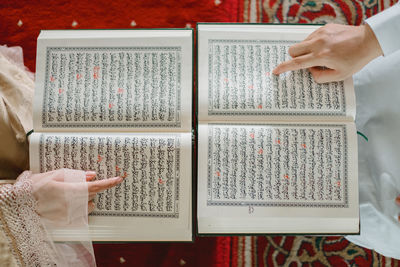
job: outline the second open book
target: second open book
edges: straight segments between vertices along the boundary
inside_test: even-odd
[[[199,233],[219,234],[228,233],[357,233],[359,229],[357,166],[357,145],[355,123],[355,98],[352,80],[317,85],[307,70],[288,72],[279,76],[273,75],[272,70],[280,63],[289,59],[288,47],[306,38],[316,27],[311,26],[265,25],[220,25],[200,24],[198,28],[198,87],[199,113],[198,142],[198,219]]]
[[[198,27],[198,95],[199,103],[197,199],[192,200],[192,159],[192,123],[193,43],[192,30],[43,31],[38,40],[36,88],[34,114],[34,133],[31,137],[31,169],[42,172],[63,167],[97,171],[98,180],[119,175],[125,177],[124,183],[99,195],[96,199],[96,209],[90,217],[91,233],[94,240],[157,241],[192,240],[192,203],[197,201],[198,233],[203,234],[234,233],[358,233],[357,153],[354,120],[355,109],[354,90],[351,81],[316,85],[307,71],[291,72],[278,77],[271,74],[272,68],[288,57],[287,50],[290,45],[305,38],[316,27],[306,26],[235,25],[215,25],[205,24]],[[55,238],[72,240],[80,233],[58,232]]]

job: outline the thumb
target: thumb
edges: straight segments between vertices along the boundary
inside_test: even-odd
[[[311,73],[314,79],[317,83],[324,83],[342,80],[337,70],[327,68],[323,67],[312,67],[308,69]]]

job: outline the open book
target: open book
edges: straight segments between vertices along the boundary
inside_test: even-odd
[[[37,52],[36,84],[34,106],[34,133],[30,139],[30,159],[31,169],[36,172],[44,172],[61,168],[67,168],[97,171],[97,179],[119,176],[125,177],[123,183],[98,195],[95,200],[96,208],[89,218],[90,233],[94,241],[141,241],[192,240],[192,95],[192,72],[193,38],[192,30],[170,30],[102,30],[42,31],[38,39]],[[75,240],[80,232],[59,231],[52,233],[56,240]]]
[[[351,78],[341,82],[316,84],[307,70],[288,72],[279,76],[272,75],[272,69],[289,58],[288,49],[291,45],[305,39],[317,26],[198,24],[198,99],[199,103],[198,118],[198,201],[197,206],[199,234],[256,233],[359,233],[359,221],[356,130],[355,125],[355,94]]]

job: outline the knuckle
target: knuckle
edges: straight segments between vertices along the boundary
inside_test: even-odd
[[[321,32],[324,34],[329,34],[335,27],[335,25],[333,24],[327,24],[322,27],[321,28]]]
[[[49,182],[47,186],[48,186],[48,190],[54,194],[58,194],[63,191],[63,185],[66,186],[62,183],[52,181],[50,182]]]
[[[66,168],[62,168],[55,171],[55,176],[57,179],[64,180],[67,169]]]
[[[294,65],[301,67],[303,66],[303,60],[300,58],[293,58],[292,62],[293,62]]]
[[[329,48],[325,48],[315,53],[315,57],[321,59],[329,58],[331,56],[332,52]]]
[[[317,38],[322,35],[326,34],[327,30],[327,25],[324,26],[318,29],[319,30],[315,33],[318,33]]]
[[[294,56],[294,52],[296,48],[294,47],[296,46],[291,46],[288,51],[289,55],[293,57]]]
[[[320,37],[316,38],[314,42],[316,46],[321,47],[325,46],[327,44],[327,40],[325,35],[321,35],[323,36],[318,36]]]

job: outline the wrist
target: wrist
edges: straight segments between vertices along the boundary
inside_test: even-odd
[[[366,54],[365,56],[371,60],[383,55],[383,52],[379,43],[373,31],[369,25],[367,24],[365,24],[359,27],[362,27],[362,32],[363,32],[366,50]]]

